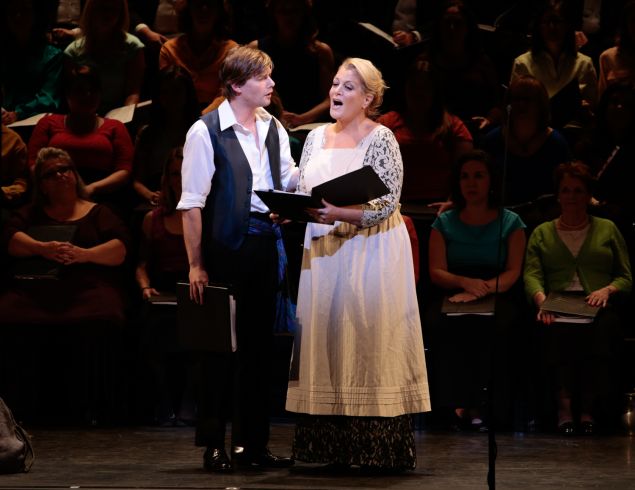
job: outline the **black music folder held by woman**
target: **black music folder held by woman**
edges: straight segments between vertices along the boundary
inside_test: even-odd
[[[203,304],[199,305],[190,299],[189,293],[190,283],[177,283],[176,295],[177,299],[177,310],[178,340],[180,348],[184,350],[224,353],[235,352],[237,348],[235,324],[236,311],[235,300],[228,287],[221,285],[209,285],[204,288]]]
[[[601,308],[589,305],[586,301],[586,295],[573,292],[550,292],[545,300],[540,307],[541,310],[546,311],[555,315],[555,323],[570,323],[587,324],[592,323]]]
[[[323,199],[336,206],[345,206],[362,204],[389,193],[389,189],[373,169],[369,166],[363,166],[362,168],[323,183],[313,188],[311,195],[273,190],[255,190],[257,194],[272,212],[277,214],[281,217],[298,221],[315,221],[310,215],[304,211],[308,208],[319,208],[324,207],[321,201]]]
[[[449,316],[477,315],[484,316],[493,316],[495,311],[495,300],[494,295],[486,295],[488,296],[467,302],[450,302],[448,296],[444,297],[441,312]]]

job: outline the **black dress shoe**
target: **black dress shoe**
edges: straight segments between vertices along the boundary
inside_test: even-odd
[[[575,434],[575,428],[573,422],[569,421],[568,422],[564,422],[558,425],[558,432],[560,435],[567,436],[571,436]]]
[[[207,471],[218,472],[227,472],[232,471],[232,466],[227,454],[223,448],[207,448],[203,457],[204,463],[204,467]]]
[[[593,422],[591,421],[582,421],[580,425],[580,432],[584,435],[594,435],[595,433],[595,427]]]
[[[238,446],[233,449],[232,454],[233,461],[240,466],[250,466],[254,465],[265,468],[286,468],[292,466],[295,461],[291,458],[277,456],[273,454],[266,448],[260,451],[253,452]]]

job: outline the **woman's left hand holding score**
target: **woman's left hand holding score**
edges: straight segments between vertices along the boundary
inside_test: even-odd
[[[305,211],[315,219],[317,223],[326,224],[333,224],[338,218],[338,212],[339,208],[327,202],[326,200],[322,199],[322,204],[325,206],[321,208],[309,208]]]

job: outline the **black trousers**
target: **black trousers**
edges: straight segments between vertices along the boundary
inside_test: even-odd
[[[204,353],[199,360],[198,412],[195,442],[197,446],[224,447],[226,422],[233,404],[232,435],[232,444],[244,447],[252,451],[259,451],[267,446],[269,438],[269,407],[273,338],[273,325],[275,318],[275,303],[277,284],[277,262],[278,258],[275,236],[248,235],[238,251],[226,251],[217,255],[207,271],[212,281],[231,283],[236,299],[237,352],[229,354]]]

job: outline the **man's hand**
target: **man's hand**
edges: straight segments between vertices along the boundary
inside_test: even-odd
[[[204,287],[208,285],[209,281],[208,275],[204,268],[198,267],[191,267],[189,272],[190,292],[190,299],[196,303],[202,305],[204,301]]]

